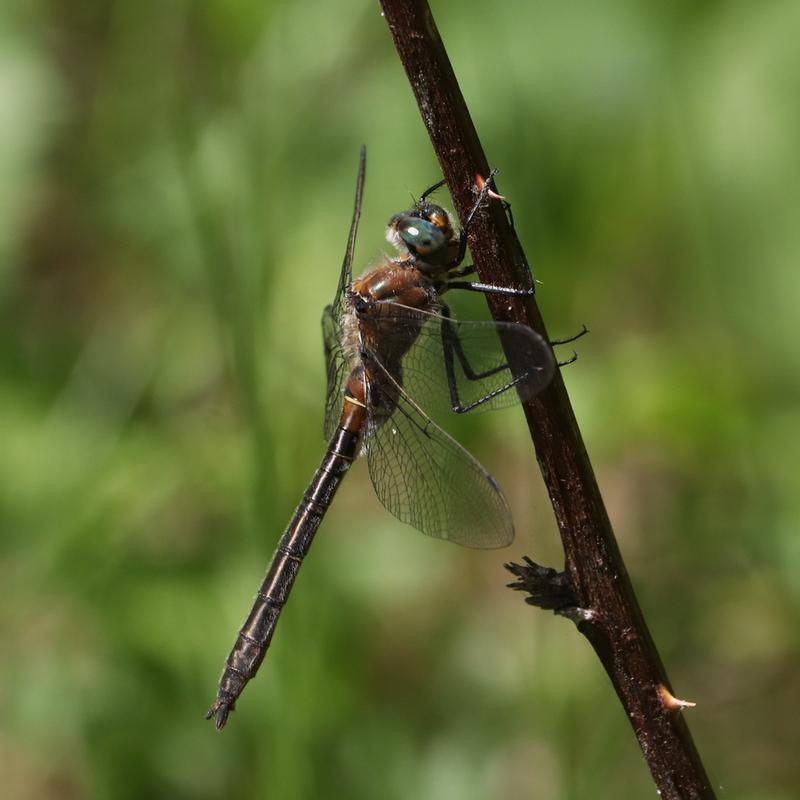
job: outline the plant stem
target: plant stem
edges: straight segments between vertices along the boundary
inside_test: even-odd
[[[523,406],[541,471],[550,496],[565,552],[567,591],[562,584],[553,590],[568,599],[557,610],[574,621],[593,647],[612,682],[641,747],[662,798],[711,798],[715,796],[682,714],[671,698],[668,678],[633,591],[561,376],[558,371],[549,388]],[[488,177],[488,164],[430,10],[425,0],[380,0],[384,14],[461,220],[473,205],[476,176]],[[531,280],[524,253],[500,203],[491,203],[470,228],[470,248],[481,282],[505,286],[529,286]],[[520,300],[491,296],[487,297],[493,318],[529,325],[546,339],[550,340],[534,298]],[[515,588],[541,587],[548,572],[529,562],[528,566],[513,566],[511,570],[523,580]],[[558,605],[540,597],[539,605]],[[475,54],[490,56],[489,46]]]

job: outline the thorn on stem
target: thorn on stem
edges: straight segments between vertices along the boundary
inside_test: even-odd
[[[669,690],[663,684],[659,684],[657,688],[662,703],[665,708],[670,711],[680,711],[686,708],[691,708],[696,707],[696,703],[689,701],[679,699],[673,696]]]

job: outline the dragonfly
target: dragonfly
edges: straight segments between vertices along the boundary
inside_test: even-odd
[[[206,715],[222,730],[239,696],[260,667],[305,556],[341,482],[354,460],[364,454],[376,496],[393,515],[430,536],[474,548],[501,548],[513,542],[514,530],[510,508],[494,476],[428,416],[428,412],[460,414],[504,407],[531,398],[548,385],[556,365],[551,344],[523,324],[489,321],[458,321],[442,296],[456,289],[515,297],[529,296],[534,291],[464,280],[475,268],[464,264],[469,226],[483,204],[496,196],[490,189],[491,178],[481,184],[473,208],[457,234],[447,211],[429,198],[445,181],[429,187],[410,209],[390,218],[386,237],[398,251],[354,280],[351,272],[362,204],[366,167],[366,149],[362,147],[358,168],[354,208],[336,295],[322,316],[327,385],[324,430],[329,443],[320,465],[279,542],[262,584],[225,664],[215,701]]]

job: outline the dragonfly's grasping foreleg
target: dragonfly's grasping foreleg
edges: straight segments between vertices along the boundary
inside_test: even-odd
[[[445,285],[445,289],[458,289],[478,292],[486,294],[496,294],[505,296],[525,298],[533,296],[535,292],[534,288],[518,289],[519,288],[496,286],[477,282],[461,281],[448,281]]]
[[[475,273],[476,269],[473,264],[469,264],[462,267],[453,267],[448,272],[448,281],[452,279],[466,276]]]
[[[444,178],[431,186],[424,191],[420,197],[418,202],[421,203],[427,199],[433,192],[445,185],[446,181]]]
[[[456,255],[450,266],[455,268],[462,263],[466,254],[467,246],[468,232],[474,218],[484,201],[491,191],[491,183],[498,170],[492,170],[484,183],[479,192],[475,202],[466,219],[460,231],[459,238],[459,247]]]
[[[536,293],[533,287],[522,289],[498,286],[477,282],[452,280],[474,274],[476,270],[473,263],[462,267],[457,266],[449,268],[447,279],[437,284],[437,290],[439,294],[450,289],[458,289],[479,292],[486,294],[496,294],[507,296],[524,298],[532,296]]]
[[[497,194],[490,188],[497,171],[492,169],[486,181],[479,181],[479,193],[460,231],[457,254],[450,263],[448,273],[448,280],[453,288],[463,288],[468,290],[524,297],[533,296],[535,292],[535,286],[529,289],[509,291],[501,287],[491,287],[486,284],[467,283],[462,285],[451,281],[454,278],[463,277],[475,272],[474,264],[459,268],[466,255],[468,235],[474,217],[487,197],[492,197],[500,201],[509,221],[511,228],[515,228],[511,204],[503,197]],[[418,202],[422,203],[431,194],[445,184],[446,180],[441,180],[431,186],[423,192]],[[521,259],[530,274],[530,269],[520,248]]]

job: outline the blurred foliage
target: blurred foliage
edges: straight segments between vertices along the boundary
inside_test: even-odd
[[[265,663],[222,736],[203,721],[220,669],[275,544],[320,456],[323,377],[319,314],[333,293],[346,237],[359,144],[371,148],[358,262],[379,257],[385,220],[440,174],[377,4],[360,2],[30,0],[0,6],[0,533],[3,583],[0,745],[5,797],[14,798],[551,798],[647,797],[654,791],[630,728],[594,655],[569,623],[529,609],[505,587],[502,561],[525,554],[558,566],[561,548],[519,413],[476,418],[462,438],[501,480],[514,508],[519,540],[506,554],[472,553],[427,540],[392,519],[375,501],[363,463],[352,471],[320,533]],[[440,0],[433,9],[502,191],[513,200],[519,232],[540,282],[539,299],[554,336],[592,328],[566,380],[641,602],[679,695],[699,702],[689,721],[720,797],[778,800],[797,796],[800,504],[797,306],[800,299],[800,162],[800,6],[795,2],[522,2],[469,4]],[[461,315],[486,312],[465,302]]]

